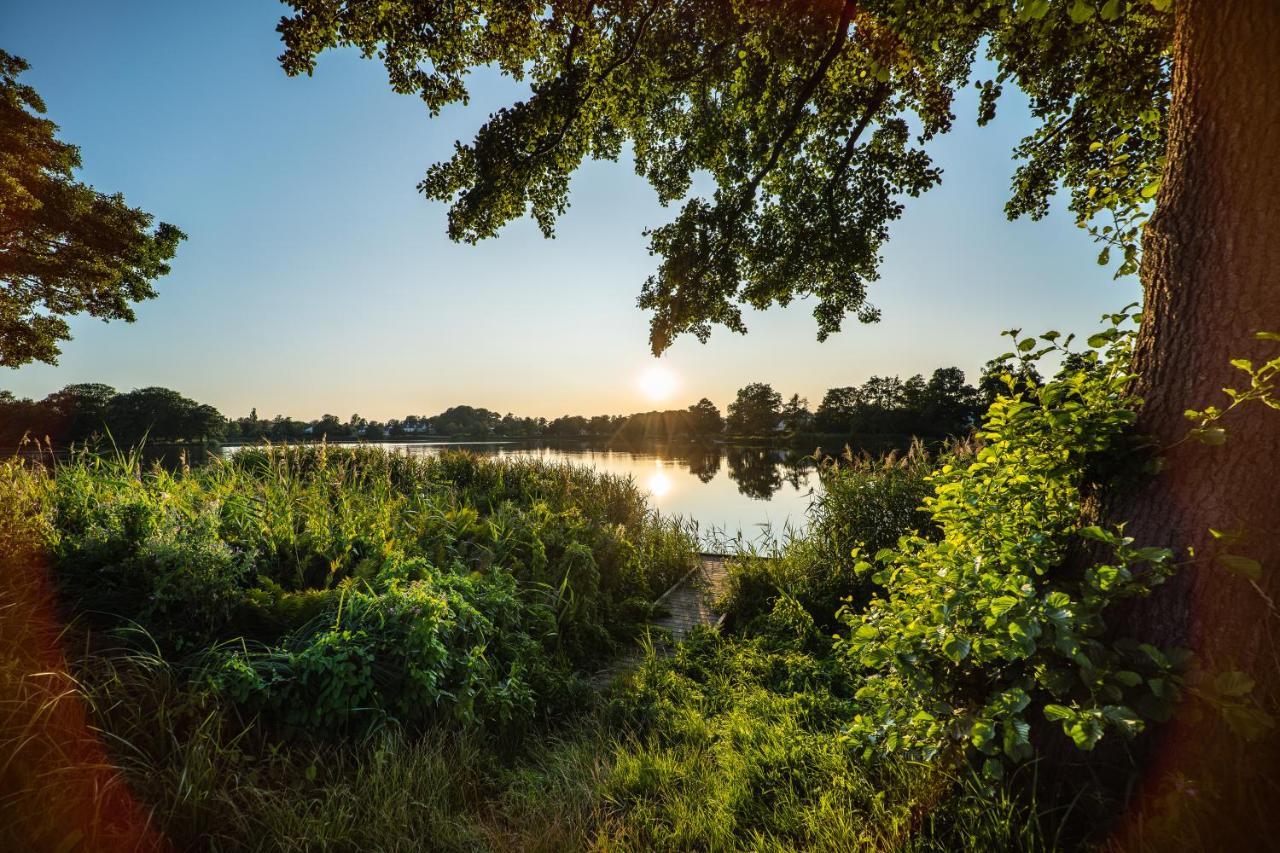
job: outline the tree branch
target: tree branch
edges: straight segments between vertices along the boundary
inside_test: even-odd
[[[794,135],[807,105],[832,64],[843,49],[847,41],[849,27],[857,7],[855,0],[845,0],[833,40],[812,74],[806,79],[781,134],[775,143],[769,158],[763,167],[754,175],[745,188],[745,195],[741,203],[744,208],[753,199],[761,181],[776,167],[786,146]]]

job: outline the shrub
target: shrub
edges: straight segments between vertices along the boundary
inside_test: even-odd
[[[1091,339],[1095,348],[1071,358],[1055,379],[1035,388],[1009,380],[1010,393],[992,403],[977,437],[980,448],[968,466],[950,460],[930,477],[933,493],[925,503],[939,537],[905,536],[896,547],[862,558],[856,568],[884,589],[863,612],[846,612],[849,633],[841,642],[841,655],[865,680],[857,695],[859,708],[845,735],[868,755],[902,753],[930,760],[955,749],[977,755],[990,779],[1001,776],[1005,764],[1031,758],[1030,724],[1037,716],[1058,722],[1079,748],[1090,749],[1109,731],[1133,736],[1149,718],[1161,719],[1178,695],[1180,652],[1116,638],[1105,621],[1110,607],[1119,599],[1145,594],[1174,571],[1170,549],[1138,546],[1121,531],[1087,525],[1082,519],[1081,494],[1097,472],[1123,470],[1123,460],[1138,458],[1131,432],[1138,403],[1131,395],[1128,365],[1132,334],[1122,326],[1128,314],[1111,315],[1112,329]],[[1017,342],[1024,365],[1052,351],[1067,352],[1050,332],[1043,348],[1031,337]],[[1082,566],[1067,563],[1072,552],[1080,556]]]
[[[841,625],[836,614],[845,606],[862,607],[869,600],[875,587],[870,578],[855,571],[854,551],[878,550],[894,543],[902,534],[920,532],[927,527],[927,515],[921,511],[921,502],[927,493],[931,463],[922,445],[917,443],[903,456],[892,454],[877,460],[847,452],[843,460],[828,462],[822,469],[823,491],[814,498],[809,510],[809,525],[805,535],[792,538],[774,554],[744,553],[731,562],[727,593],[720,605],[738,627],[748,633],[765,629],[754,621],[767,618],[784,599],[804,609],[820,634],[829,635]]]

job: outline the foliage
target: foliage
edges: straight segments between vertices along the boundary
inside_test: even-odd
[[[0,240],[0,366],[16,367],[33,361],[56,362],[59,342],[70,338],[66,317],[81,313],[104,319],[134,320],[131,303],[155,297],[152,280],[169,272],[169,262],[185,234],[165,222],[152,229],[152,215],[126,205],[121,195],[106,195],[73,178],[81,163],[79,149],[56,138],[57,126],[43,116],[46,107],[35,90],[17,79],[30,66],[22,59],[0,50]]]
[[[0,443],[17,446],[25,436],[47,439],[58,448],[93,443],[128,448],[147,442],[184,441],[217,441],[225,435],[227,420],[211,405],[198,403],[170,389],[150,387],[123,393],[100,383],[80,383],[69,385],[38,402],[20,400],[0,391]]]
[[[993,790],[964,771],[957,775],[911,762],[895,761],[869,767],[838,733],[854,705],[848,672],[836,658],[776,645],[763,636],[724,638],[709,632],[696,635],[669,660],[648,660],[613,705],[611,713],[633,727],[633,734],[615,747],[611,766],[600,782],[609,809],[602,817],[609,849],[808,850],[1049,850],[1065,816],[1037,810],[1034,797],[1023,799],[1015,788]]]
[[[985,758],[984,771],[992,778],[1000,776],[1004,762],[1031,758],[1030,723],[1039,717],[1057,723],[1080,749],[1091,749],[1109,732],[1132,737],[1151,719],[1163,719],[1179,692],[1180,652],[1126,640],[1106,620],[1112,606],[1121,599],[1144,595],[1175,571],[1170,549],[1138,546],[1120,529],[1107,529],[1082,522],[1081,500],[1087,486],[1128,471],[1118,460],[1137,458],[1130,432],[1139,402],[1131,396],[1127,365],[1133,332],[1123,326],[1127,313],[1109,316],[1113,325],[1089,340],[1092,347],[1051,381],[1033,390],[1009,376],[1009,393],[992,405],[977,436],[980,446],[972,461],[951,460],[932,477],[933,495],[924,502],[940,537],[905,536],[897,546],[862,560],[857,568],[885,588],[862,613],[848,612],[849,635],[842,641],[842,655],[866,678],[857,695],[861,706],[846,735],[863,746],[867,755],[898,752],[932,758],[952,749],[969,749]],[[1068,349],[1055,332],[1044,335],[1045,346],[1014,331],[1017,358],[1025,362]]]
[[[642,290],[640,306],[652,310],[651,345],[659,353],[683,332],[707,339],[713,323],[744,332],[743,310],[814,296],[820,339],[837,330],[847,313],[872,322],[879,314],[866,298],[890,224],[902,214],[902,197],[919,195],[942,179],[925,149],[930,140],[952,128],[955,93],[971,83],[981,89],[978,123],[991,121],[1004,85],[1013,82],[1028,95],[1037,127],[1020,145],[1008,214],[1042,217],[1059,185],[1071,191],[1071,208],[1084,224],[1109,211],[1118,221],[1098,237],[1130,246],[1164,152],[1173,21],[1168,0],[959,0],[744,4],[707,0],[677,4],[617,2],[427,6],[407,0],[335,4],[322,0],[288,0],[295,14],[280,21],[288,74],[312,73],[322,50],[349,45],[384,62],[395,91],[420,94],[432,114],[467,99],[467,75],[487,66],[529,84],[530,96],[491,115],[470,144],[457,143],[452,159],[431,167],[420,188],[429,198],[450,202],[449,235],[470,242],[493,236],[507,222],[530,213],[547,235],[568,205],[569,177],[586,158],[617,159],[629,144],[639,173],[649,180],[663,203],[684,202],[675,220],[650,231],[650,249],[662,259]],[[996,68],[995,80],[975,80],[974,65],[981,48]],[[690,194],[694,174],[708,174],[716,187],[710,198]]]
[[[927,493],[932,461],[918,442],[904,455],[893,454],[877,459],[849,454],[842,460],[828,460],[820,469],[823,488],[809,508],[807,530],[770,554],[741,553],[730,565],[727,593],[720,605],[732,623],[748,635],[772,632],[780,607],[799,607],[805,612],[804,619],[829,646],[830,635],[841,626],[836,613],[850,602],[863,607],[876,589],[869,576],[856,574],[854,551],[872,552],[894,545],[902,534],[926,532],[927,519],[919,506]]]
[[[580,676],[632,635],[652,600],[696,561],[693,538],[680,523],[653,514],[635,484],[577,468],[485,460],[457,452],[425,459],[321,448],[243,450],[232,461],[174,474],[88,458],[56,467],[48,482],[49,548],[57,578],[76,608],[141,624],[168,655],[193,655],[218,691],[244,707],[309,731],[377,725],[389,718],[415,724],[448,717],[476,725],[522,725],[572,700],[582,686]]]
[[[900,434],[921,437],[963,436],[971,430],[982,409],[978,392],[966,383],[963,371],[954,367],[937,368],[927,380],[918,374],[904,381],[896,377],[871,376],[861,387],[836,387],[828,390],[815,413],[816,425],[820,431],[839,434]]]
[[[766,383],[751,383],[738,391],[735,401],[729,405],[725,427],[730,434],[755,436],[760,435],[772,435],[777,431],[781,416],[782,399],[780,394]]]

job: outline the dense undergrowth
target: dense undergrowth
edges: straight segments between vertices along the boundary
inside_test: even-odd
[[[1125,779],[1073,775],[1064,756],[1102,748],[1127,761],[1124,743],[1166,715],[1180,695],[1208,682],[1234,734],[1227,747],[1242,763],[1266,751],[1272,720],[1252,698],[1247,673],[1187,673],[1179,651],[1127,641],[1114,604],[1149,591],[1178,569],[1172,551],[1088,522],[1082,498],[1151,458],[1130,430],[1136,408],[1124,369],[1131,337],[1121,313],[1084,353],[1063,352],[1063,370],[1037,386],[1012,378],[973,438],[930,456],[920,449],[882,459],[847,457],[827,466],[806,534],[732,561],[723,632],[698,632],[668,659],[651,655],[605,690],[592,676],[620,650],[649,642],[643,628],[655,596],[694,565],[696,542],[679,522],[656,516],[633,484],[569,467],[478,459],[461,453],[421,461],[369,451],[252,449],[226,463],[172,474],[88,457],[47,469],[13,461],[0,467],[0,630],[3,634],[0,752],[0,827],[34,847],[93,846],[287,850],[1046,849],[1104,844],[1129,795]],[[1189,781],[1180,820],[1149,837],[1213,840],[1203,813],[1265,809],[1266,787],[1197,796]],[[1017,341],[1015,359],[1030,360],[1062,348],[1054,335]]]

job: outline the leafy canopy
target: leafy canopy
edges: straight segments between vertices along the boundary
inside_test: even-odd
[[[32,87],[18,82],[18,76],[29,68],[25,61],[0,50],[0,284],[0,366],[17,367],[32,361],[55,362],[59,352],[58,342],[71,338],[65,317],[84,312],[103,319],[134,320],[131,303],[155,297],[152,280],[169,272],[168,264],[184,234],[173,225],[162,223],[152,229],[152,215],[126,205],[121,195],[106,195],[72,177],[81,163],[78,149],[56,138],[57,125],[45,118],[45,103]]]
[[[1028,95],[1039,127],[1019,145],[1008,215],[1043,216],[1059,183],[1071,190],[1071,208],[1085,226],[1105,211],[1116,217],[1094,233],[1125,251],[1125,272],[1134,267],[1138,227],[1163,154],[1171,32],[1170,0],[783,0],[763,4],[738,0],[581,0],[551,3],[510,0],[434,5],[406,0],[286,0],[296,13],[280,22],[287,73],[311,73],[322,50],[347,45],[383,60],[395,91],[420,95],[432,113],[467,100],[467,76],[485,66],[529,84],[529,97],[491,115],[469,144],[457,143],[452,159],[431,166],[419,187],[429,198],[450,202],[449,234],[468,243],[492,236],[510,220],[530,214],[549,237],[568,204],[569,177],[585,158],[617,159],[629,144],[637,172],[651,182],[663,204],[682,203],[676,219],[647,232],[659,267],[645,284],[638,303],[653,312],[650,344],[660,353],[682,332],[706,340],[714,323],[745,332],[742,305],[760,308],[813,296],[820,339],[837,330],[847,313],[872,322],[879,314],[866,298],[890,224],[902,214],[902,199],[929,189],[941,180],[925,145],[952,126],[955,92],[970,83],[981,87],[980,124],[991,120],[1003,84],[1012,81]],[[994,80],[975,81],[975,62],[982,49],[996,69]],[[690,192],[696,175],[714,183],[709,197]]]

